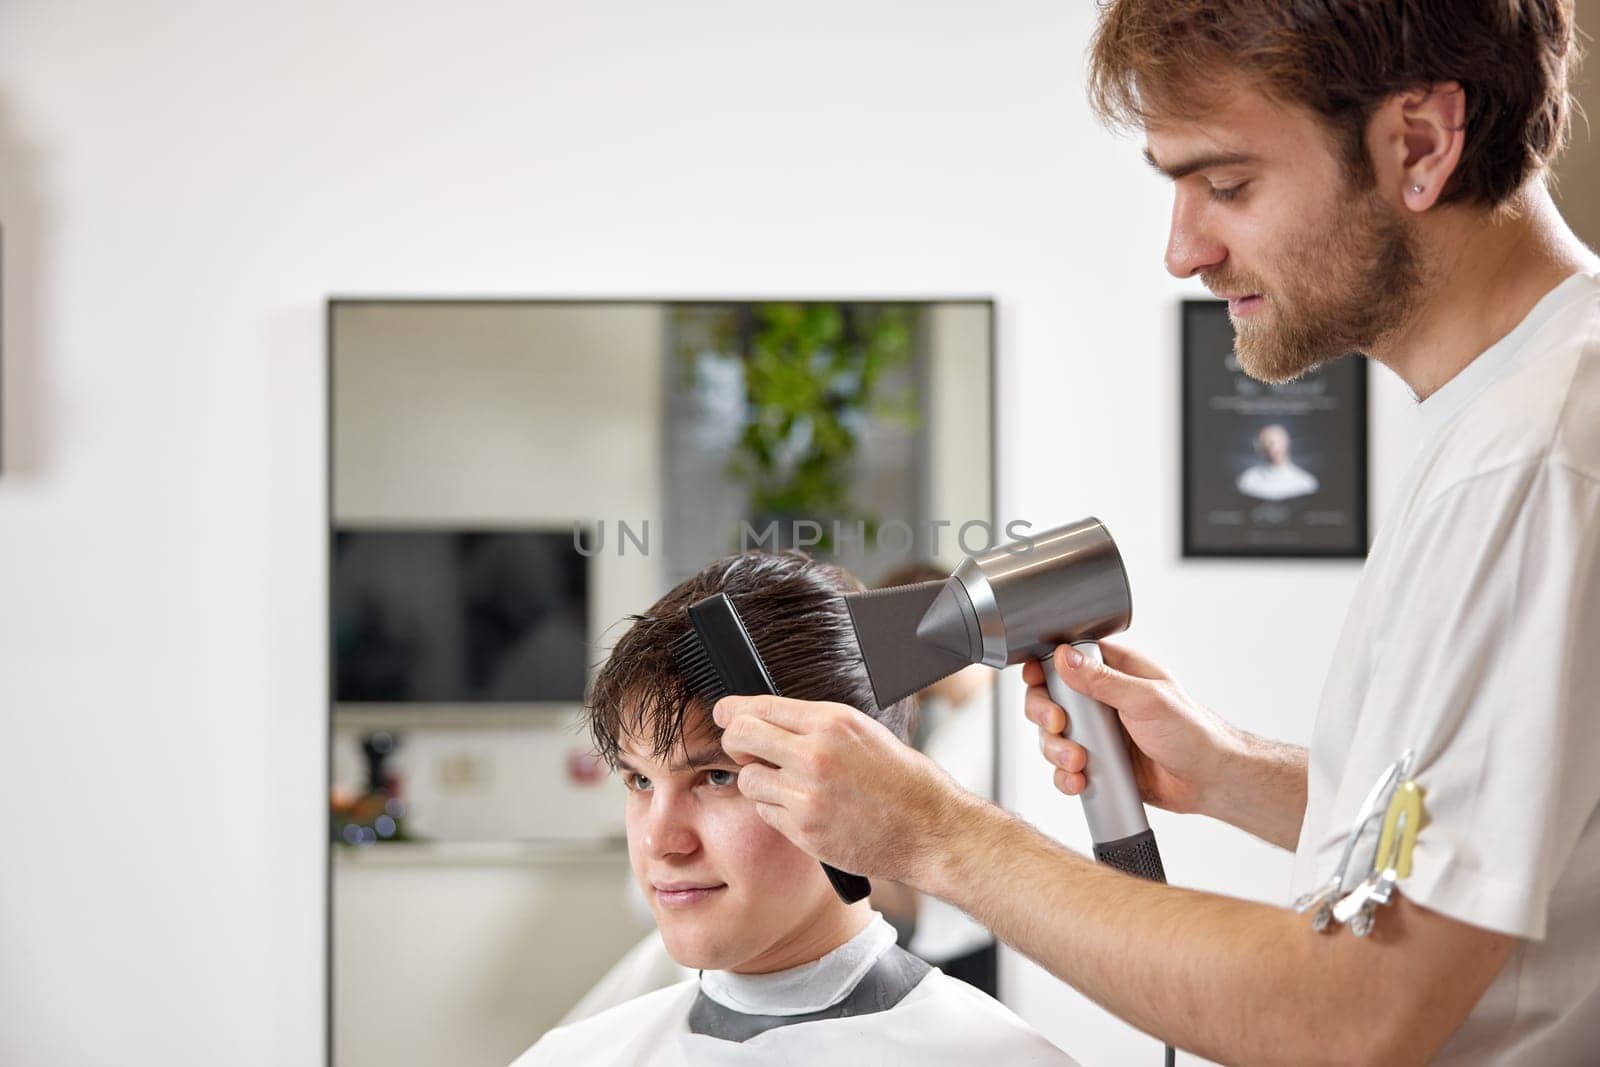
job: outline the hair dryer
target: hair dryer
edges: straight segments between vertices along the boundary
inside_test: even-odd
[[[1081,796],[1096,860],[1146,879],[1165,882],[1161,859],[1135,783],[1127,740],[1114,710],[1069,688],[1054,669],[1052,655],[1060,644],[1072,644],[1088,657],[1100,660],[1099,639],[1124,630],[1131,620],[1131,596],[1125,569],[1115,543],[1101,522],[1091,518],[1012,542],[962,562],[948,579],[845,596],[878,704],[883,708],[970,664],[981,663],[998,668],[1032,659],[1041,661],[1049,694],[1069,715],[1067,735],[1087,750],[1087,786]]]

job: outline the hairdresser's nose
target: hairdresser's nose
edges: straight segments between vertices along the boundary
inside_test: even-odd
[[[1167,270],[1175,277],[1184,278],[1220,267],[1227,257],[1227,247],[1212,234],[1206,224],[1203,199],[1193,191],[1181,188],[1176,190],[1167,246],[1164,259]]]
[[[645,825],[645,846],[651,857],[659,859],[674,856],[688,856],[699,849],[699,841],[692,796],[666,789],[659,788],[654,791]]]

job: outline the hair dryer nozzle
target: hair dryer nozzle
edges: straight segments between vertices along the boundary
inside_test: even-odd
[[[974,656],[956,651],[964,625],[958,617],[956,626],[940,627],[941,635],[919,640],[919,624],[944,593],[952,579],[845,595],[846,603],[879,708],[885,708],[974,662]]]
[[[959,577],[948,578],[915,629],[917,639],[960,656],[970,663],[982,661],[983,656],[983,643],[979,620],[971,599]]]

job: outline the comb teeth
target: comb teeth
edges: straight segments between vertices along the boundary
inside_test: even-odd
[[[709,656],[697,631],[691,629],[672,642],[669,651],[683,676],[686,688],[693,697],[708,704],[713,704],[729,693],[716,666]]]

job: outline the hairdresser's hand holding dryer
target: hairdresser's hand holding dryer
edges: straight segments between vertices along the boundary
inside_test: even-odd
[[[1368,559],[1327,678],[1310,751],[1249,737],[1198,705],[1154,663],[1128,648],[1106,645],[1104,666],[1062,647],[1053,662],[1068,686],[1116,709],[1134,749],[1134,774],[1147,804],[1220,818],[1296,855],[1293,893],[1302,912],[1167,886],[1091,862],[971,795],[869,718],[841,705],[731,696],[715,708],[727,750],[744,764],[738,783],[770,823],[816,856],[846,870],[906,883],[969,911],[1011,945],[1134,1025],[1181,1048],[1227,1063],[1594,1064],[1600,1050],[1600,262],[1566,227],[1548,193],[1546,171],[1567,130],[1573,7],[1555,0],[1458,3],[1115,0],[1107,6],[1090,54],[1091,100],[1102,115],[1143,132],[1149,162],[1175,186],[1166,267],[1228,299],[1242,365],[1258,379],[1282,382],[1352,350],[1387,365],[1419,399],[1421,449]],[[1026,705],[1062,793],[1080,794],[1096,774],[1033,663]]]

